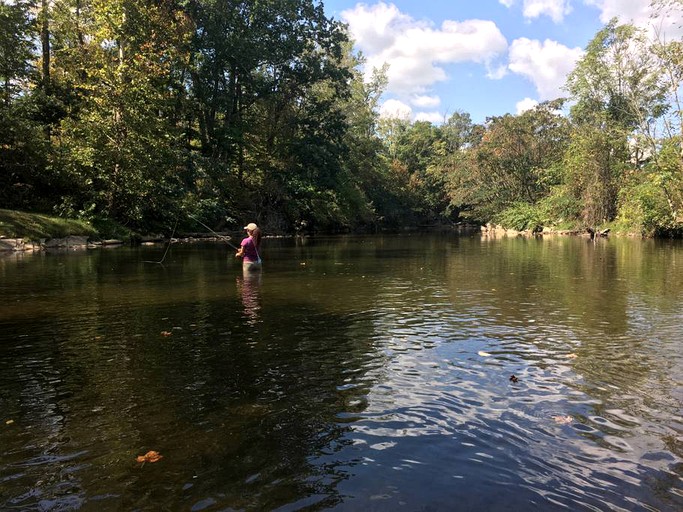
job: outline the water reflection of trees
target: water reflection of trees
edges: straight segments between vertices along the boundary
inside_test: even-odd
[[[600,240],[596,243],[574,238],[547,239],[499,240],[487,243],[492,247],[481,251],[480,258],[470,258],[468,254],[454,251],[450,256],[448,272],[450,293],[456,300],[463,296],[476,296],[478,305],[489,307],[501,318],[501,322],[511,326],[525,326],[518,333],[523,337],[527,330],[535,331],[532,323],[553,323],[557,319],[572,329],[577,340],[587,345],[599,343],[607,337],[614,338],[624,337],[633,331],[634,309],[634,297],[655,307],[670,311],[680,303],[681,289],[671,285],[670,265],[663,261],[652,263],[645,245]],[[652,281],[659,282],[661,286],[653,289]],[[633,250],[643,251],[634,259]],[[643,276],[642,268],[648,268],[648,276]],[[668,258],[675,258],[675,251],[668,254]]]
[[[44,356],[34,350],[12,352],[12,365],[3,365],[3,390],[12,396],[17,423],[31,425],[13,445],[35,446],[31,456],[24,450],[16,462],[25,472],[25,477],[16,481],[7,495],[16,499],[34,482],[34,494],[16,503],[26,507],[39,502],[67,505],[63,493],[83,501],[99,496],[104,504],[114,502],[123,507],[172,507],[210,499],[235,508],[268,509],[318,496],[315,500],[328,506],[340,501],[335,485],[347,476],[334,465],[317,464],[316,459],[343,446],[346,427],[337,423],[337,415],[347,407],[347,397],[341,396],[337,388],[348,381],[348,367],[362,368],[370,355],[357,336],[348,335],[344,325],[358,324],[358,319],[330,313],[314,302],[264,301],[260,283],[239,277],[239,288],[205,274],[205,265],[144,269],[138,279],[110,274],[91,262],[79,267],[79,284],[69,283],[61,309],[43,318],[34,343],[51,349]],[[134,464],[135,457],[151,448],[164,454],[162,462],[144,467]],[[161,289],[164,282],[174,283],[161,297],[147,290],[142,293],[149,301],[126,297],[139,292],[146,281],[153,288]],[[20,457],[55,457],[32,467]],[[38,357],[41,370],[31,375],[25,364]],[[3,461],[2,474],[12,473]],[[265,315],[269,322],[251,322]],[[35,325],[37,317],[22,319]]]
[[[656,322],[665,314],[670,325],[681,313],[681,267],[676,265],[676,251],[659,250],[655,244],[587,243],[575,239],[530,240],[476,247],[477,241],[438,239],[390,242],[381,238],[307,246],[299,261],[287,263],[285,279],[276,272],[262,276],[266,281],[250,289],[224,252],[171,253],[165,268],[141,266],[126,253],[39,260],[23,269],[21,280],[11,271],[9,280],[33,290],[25,308],[3,308],[0,315],[5,338],[0,346],[0,403],[22,430],[1,430],[0,440],[13,454],[2,462],[1,476],[24,475],[4,482],[7,497],[36,489],[18,505],[96,498],[123,508],[176,508],[211,499],[223,507],[270,510],[292,502],[328,507],[342,500],[338,488],[354,461],[342,460],[350,426],[340,421],[340,413],[363,413],[381,348],[371,345],[387,326],[372,320],[376,298],[390,302],[401,287],[410,290],[397,299],[410,302],[385,319],[399,323],[401,316],[423,315],[423,291],[448,289],[455,313],[472,321],[468,331],[538,367],[551,370],[559,355],[574,353],[577,359],[563,361],[576,376],[577,389],[594,398],[592,414],[607,415],[601,404],[619,405],[623,394],[650,395],[653,411],[663,402],[641,387],[661,382],[660,394],[667,395],[667,350],[653,348],[651,336],[664,337]],[[158,465],[136,466],[134,457],[149,449],[160,450],[165,457]],[[456,331],[445,309],[430,328]],[[417,335],[412,350],[425,350],[430,336]],[[394,271],[405,277],[389,280]]]
[[[577,238],[552,238],[548,239],[503,239],[482,241],[483,247],[472,250],[480,256],[473,259],[466,249],[449,253],[448,285],[452,299],[461,314],[469,308],[479,324],[476,335],[489,342],[489,349],[510,353],[532,366],[550,371],[570,365],[574,376],[570,379],[563,373],[564,384],[594,399],[581,420],[591,423],[589,416],[603,416],[625,427],[628,433],[633,427],[627,411],[637,410],[644,420],[656,422],[657,411],[667,410],[672,384],[675,378],[677,353],[674,328],[683,318],[681,279],[683,272],[676,262],[681,253],[680,249],[662,249],[657,242],[626,240],[598,240],[594,243]],[[610,433],[607,425],[592,423],[597,432]],[[662,439],[669,430],[664,426],[661,431],[647,433]]]
[[[337,389],[344,377],[344,365],[340,363],[339,353],[344,353],[350,364],[363,364],[353,354],[364,357],[366,352],[355,346],[355,341],[337,333],[346,319],[328,317],[309,304],[292,304],[264,307],[261,314],[269,316],[269,322],[243,329],[239,326],[228,334],[217,339],[218,330],[234,323],[227,323],[203,329],[191,346],[183,344],[176,347],[179,352],[165,362],[168,367],[161,382],[149,382],[161,394],[170,394],[171,400],[165,399],[166,407],[174,411],[174,433],[165,433],[172,439],[176,437],[180,448],[172,455],[201,473],[189,494],[194,497],[222,493],[221,503],[240,508],[270,509],[314,495],[322,495],[326,505],[338,500],[335,489],[336,482],[345,477],[334,468],[321,468],[310,460],[339,441],[346,429],[336,425],[336,416],[343,405]],[[336,327],[323,348],[320,341],[320,321],[329,322]],[[225,315],[231,304],[213,304],[215,315]],[[292,308],[299,312],[292,316]],[[232,316],[240,318],[239,311]]]

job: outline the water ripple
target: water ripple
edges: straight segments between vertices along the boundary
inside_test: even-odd
[[[426,254],[423,246],[403,237],[387,242],[375,237],[336,244],[289,247],[254,285],[234,276],[222,253],[192,250],[169,259],[169,269],[128,267],[126,272],[111,271],[126,262],[105,254],[102,266],[87,256],[80,265],[53,259],[30,270],[37,278],[26,284],[15,273],[8,277],[31,293],[11,289],[0,315],[0,480],[3,490],[0,508],[67,510],[81,508],[220,510],[402,510],[502,510],[680,510],[683,506],[682,340],[683,299],[673,284],[681,271],[665,258],[660,278],[638,278],[649,265],[629,266],[630,253],[612,254],[616,247],[571,242],[441,240]],[[137,464],[135,456],[158,449],[165,457],[156,464]]]

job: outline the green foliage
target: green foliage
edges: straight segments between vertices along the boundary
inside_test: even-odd
[[[96,236],[99,231],[90,224],[83,221],[63,219],[58,217],[12,210],[0,209],[0,235],[7,237],[23,237],[34,240],[41,238],[63,237],[69,235],[81,235]]]
[[[34,21],[31,15],[31,2],[18,1],[13,3],[0,2],[0,204],[8,208],[27,208],[43,211],[50,210],[45,198],[50,195],[52,184],[47,166],[47,150],[42,126],[39,121],[40,108],[30,91],[30,81],[34,76],[34,39],[36,35]]]
[[[656,159],[653,159],[650,165],[647,169],[651,174],[653,183],[660,187],[661,191],[666,197],[669,205],[670,217],[670,221],[676,228],[680,228],[683,223],[683,135],[666,139],[662,142],[661,149]]]
[[[519,231],[530,230],[535,230],[543,225],[543,213],[539,207],[528,203],[520,203],[514,204],[497,214],[493,218],[493,222],[508,229],[514,229]]]
[[[564,156],[563,164],[567,186],[575,198],[581,201],[582,205],[581,219],[586,226],[595,226],[613,220],[616,214],[618,190],[621,178],[627,166],[628,156],[625,131],[618,129],[603,129],[589,125],[583,125],[574,130],[571,143]]]
[[[456,111],[451,115],[442,128],[443,138],[446,143],[446,148],[448,153],[452,154],[471,146],[479,142],[476,136],[476,132],[469,113],[460,111]]]
[[[132,0],[62,0],[36,1],[0,2],[0,201],[6,205],[102,222],[109,219],[132,230],[165,231],[177,221],[198,228],[190,215],[213,227],[241,225],[247,217],[268,228],[287,232],[304,223],[312,230],[338,231],[362,227],[373,229],[468,220],[482,222],[495,221],[519,229],[566,223],[598,225],[619,216],[621,224],[650,232],[678,226],[683,216],[683,162],[681,149],[678,89],[683,72],[683,42],[675,40],[648,45],[636,28],[611,22],[595,36],[567,83],[574,104],[571,119],[558,114],[564,100],[551,101],[521,114],[489,118],[484,125],[475,125],[467,112],[457,111],[441,125],[378,117],[378,106],[387,81],[386,65],[367,82],[361,71],[363,56],[353,53],[345,26],[325,16],[322,4],[314,0],[255,1],[247,0],[201,0],[190,2],[136,2]],[[653,128],[667,127],[667,137],[657,136]]]
[[[636,180],[620,190],[620,203],[615,225],[617,230],[640,233],[646,236],[653,236],[660,230],[673,227],[671,223],[671,215],[667,199],[661,188],[648,176],[644,176],[643,179]]]
[[[29,98],[23,98],[4,108],[0,106],[0,204],[8,208],[28,208],[40,211],[49,211],[50,207],[44,199],[50,196],[56,184],[52,182],[46,163],[46,147],[42,127],[31,120],[33,109]],[[45,169],[38,174],[35,169]]]
[[[34,23],[30,15],[31,3],[24,1],[17,1],[10,3],[4,1],[0,3],[0,95],[2,104],[5,108],[9,107],[10,103],[21,91],[26,89],[26,81],[30,76],[32,71],[33,43],[32,39],[35,35]]]
[[[542,213],[543,223],[558,226],[567,226],[576,224],[581,218],[583,203],[572,191],[570,187],[566,185],[559,185],[552,188],[549,194],[539,202],[539,207]]]
[[[626,129],[635,129],[651,118],[661,115],[664,103],[664,91],[657,74],[652,55],[645,46],[645,33],[631,25],[620,25],[615,17],[604,28],[599,31],[586,48],[586,52],[568,78],[567,89],[577,101],[572,108],[572,117],[580,123],[590,123],[602,125],[606,122],[611,125]]]
[[[519,203],[534,204],[545,196],[556,179],[558,160],[568,143],[569,129],[568,121],[557,113],[562,101],[541,105],[518,116],[507,115],[490,119],[478,143],[457,159],[451,158],[447,165],[452,169],[452,175],[448,180],[449,196],[452,204],[462,209],[467,217],[484,222],[492,219],[512,206]]]

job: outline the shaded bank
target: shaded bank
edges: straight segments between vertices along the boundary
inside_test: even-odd
[[[169,226],[165,233],[143,233],[131,230],[109,219],[90,221],[63,218],[42,214],[0,209],[0,251],[36,251],[50,249],[81,249],[120,245],[143,245],[170,242],[192,243],[201,241],[223,243],[227,240],[238,240],[242,233],[240,229],[225,230],[225,226],[215,226],[218,231],[206,232],[191,231],[198,226],[190,217],[180,224],[181,228],[176,231],[176,226]],[[539,226],[535,229],[517,230],[490,223],[482,226],[474,223],[459,222],[446,224],[414,225],[391,229],[375,229],[365,228],[333,233],[299,229],[289,233],[269,231],[270,236],[306,236],[320,234],[368,234],[372,232],[394,233],[418,231],[437,232],[457,232],[467,234],[479,234],[488,237],[502,237],[579,236],[588,238],[614,236],[642,237],[642,233],[613,231],[608,228],[598,229],[579,227],[564,229]],[[683,232],[661,232],[654,238],[681,238]]]

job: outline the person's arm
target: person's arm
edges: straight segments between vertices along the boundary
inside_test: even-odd
[[[235,256],[236,258],[240,258],[244,256],[244,250],[246,243],[245,243],[247,239],[246,239],[242,241],[239,249],[236,253]]]

